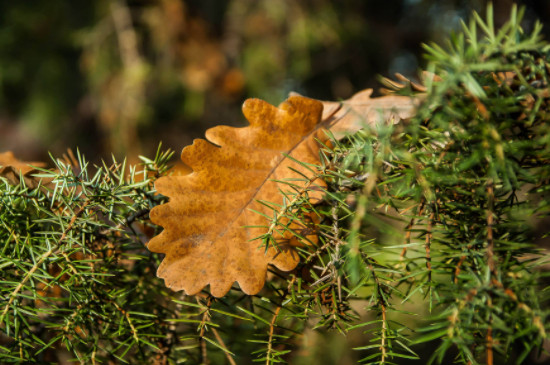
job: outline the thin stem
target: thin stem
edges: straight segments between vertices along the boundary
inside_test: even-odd
[[[458,277],[460,273],[462,264],[463,264],[466,258],[466,255],[462,255],[459,259],[459,260],[455,269],[454,276],[454,283],[457,284],[458,284]]]
[[[380,305],[382,317],[381,341],[380,343],[381,357],[380,364],[382,364],[386,361],[387,353],[386,345],[387,339],[387,308],[388,304],[384,298],[383,292],[382,290],[380,281],[374,269],[374,267],[368,258],[366,262],[368,267],[371,272],[374,281],[376,285],[376,290],[378,297],[378,305]]]
[[[487,331],[486,341],[487,340],[486,360],[486,365],[493,365],[493,345],[492,328],[490,325]]]
[[[131,320],[130,315],[127,311],[120,307],[117,303],[113,301],[112,303],[117,309],[119,311],[124,315],[132,331],[133,337],[137,344],[138,342],[139,344],[139,339],[138,335],[137,330],[134,326]]]
[[[230,365],[236,365],[236,363],[229,352],[229,351],[225,344],[223,340],[216,329],[212,327],[212,331],[216,339],[221,347],[225,350],[224,353]]]
[[[203,315],[200,325],[200,330],[199,339],[201,351],[200,356],[201,354],[201,364],[208,365],[209,361],[207,352],[206,341],[204,341],[204,336],[206,329],[206,323],[210,318],[209,311],[213,301],[213,297],[209,296],[207,302],[206,307],[207,307]]]
[[[340,231],[338,214],[338,207],[336,202],[333,202],[333,206],[331,210],[331,214],[333,222],[332,227],[332,232],[333,236],[338,239],[331,240],[331,241],[335,247],[335,256],[332,261],[333,263],[340,260],[340,246],[341,240],[337,238],[340,237]],[[338,269],[335,268],[336,270],[335,274],[337,275],[338,298],[340,304],[342,301],[342,282],[341,277],[338,272]]]
[[[275,324],[276,321],[278,317],[279,313],[282,308],[282,305],[279,305],[275,310],[274,314],[270,323],[268,345],[266,357],[266,365],[270,365],[271,356],[273,349],[273,342],[272,344],[274,334]]]

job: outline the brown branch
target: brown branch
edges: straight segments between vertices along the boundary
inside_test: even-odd
[[[337,206],[335,201],[331,210],[331,214],[333,221],[331,232],[333,234],[329,235],[328,233],[323,233],[328,240],[324,245],[320,247],[314,252],[310,253],[304,261],[304,265],[311,261],[314,257],[318,257],[320,253],[324,251],[328,246],[334,246],[336,250],[336,257],[339,257],[339,252],[340,246],[346,244],[346,243],[342,241],[339,237],[340,235],[340,231],[338,223]]]
[[[67,264],[71,270],[75,275],[78,275],[78,272],[73,265],[71,260],[69,256],[65,253],[62,253],[62,255],[65,259],[67,263]]]
[[[272,344],[274,333],[275,323],[278,317],[280,311],[282,307],[282,305],[278,305],[273,315],[272,319],[270,323],[269,336],[268,343],[268,347],[266,355],[266,365],[270,365],[270,356],[272,352],[273,349]]]
[[[486,365],[493,365],[493,345],[492,328],[493,327],[489,326],[487,332],[486,341],[487,339]]]
[[[328,247],[332,245],[332,242],[327,242],[327,243],[320,247],[314,252],[310,253],[304,262],[304,264],[306,264],[310,262],[314,257],[319,255],[322,252]],[[331,236],[326,236],[329,237]]]
[[[382,291],[380,282],[375,272],[374,267],[367,257],[367,265],[373,276],[373,280],[375,281],[376,285],[376,289],[378,296],[378,303],[381,308],[382,320],[381,343],[380,342],[381,358],[380,362],[382,365],[385,361],[387,356],[386,342],[387,338],[386,334],[387,330],[387,304],[384,299]]]
[[[457,284],[458,282],[458,277],[460,273],[462,264],[463,264],[466,258],[466,255],[462,255],[459,260],[455,269],[454,276],[454,283]]]
[[[216,339],[221,347],[225,350],[224,353],[230,365],[236,365],[236,363],[229,352],[229,351],[225,344],[223,340],[216,329],[212,327],[212,331]]]
[[[332,227],[332,234],[336,239],[332,241],[335,247],[335,257],[333,263],[340,260],[340,244],[342,240],[338,239],[340,235],[340,230],[338,222],[337,205],[335,202],[331,210],[331,214],[333,222]],[[340,304],[342,301],[342,296],[341,277],[338,273],[338,269],[335,268],[335,273],[337,276],[338,298]]]
[[[112,301],[113,304],[119,312],[121,312],[125,317],[132,331],[133,337],[137,344],[139,342],[139,338],[137,332],[137,330],[133,324],[131,320],[129,312],[120,307],[115,301]]]
[[[201,354],[201,365],[208,365],[209,363],[207,352],[206,342],[205,342],[203,337],[201,336],[199,339],[199,340],[201,351],[200,356]]]
[[[209,363],[206,345],[204,338],[206,327],[206,323],[210,318],[209,310],[211,306],[213,301],[213,297],[209,295],[206,306],[207,308],[204,313],[200,325],[199,343],[201,350],[200,356],[201,354],[201,364],[208,365]],[[198,297],[197,300],[198,302]]]

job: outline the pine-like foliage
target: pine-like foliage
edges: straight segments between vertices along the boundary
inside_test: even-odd
[[[313,331],[325,333],[330,329],[362,340],[356,348],[359,361],[375,364],[436,363],[488,364],[523,363],[539,355],[549,330],[548,287],[542,239],[548,235],[550,160],[549,106],[550,46],[540,39],[539,25],[528,35],[520,27],[521,13],[513,9],[510,21],[497,31],[493,27],[490,7],[485,22],[475,13],[472,21],[443,48],[436,45],[426,46],[429,63],[417,116],[405,123],[380,125],[333,142],[323,150],[323,166],[303,166],[319,172],[327,184],[323,203],[311,205],[307,189],[292,189],[297,185],[289,180],[282,206],[263,201],[274,213],[258,244],[271,245],[274,234],[293,233],[302,241],[300,267],[289,273],[270,270],[266,286],[258,295],[246,296],[235,286],[224,298],[213,298],[207,291],[192,297],[169,291],[154,274],[161,258],[146,251],[144,243],[155,232],[148,219],[148,210],[164,201],[152,188],[156,178],[167,173],[168,153],[159,153],[154,160],[143,159],[143,165],[130,170],[119,164],[91,167],[81,158],[73,167],[57,160],[55,170],[42,170],[43,185],[32,189],[0,179],[0,363],[57,363],[69,358],[87,364],[128,363],[280,363],[339,363],[321,355],[320,341],[308,347]],[[317,230],[319,242],[310,242],[293,230],[295,223]],[[412,96],[416,91],[406,86],[395,92]]]
[[[370,344],[357,348],[366,351],[362,361],[377,364],[402,363],[417,356],[409,343],[428,343],[437,350],[419,361],[498,364],[508,362],[523,363],[530,353],[539,351],[548,332],[548,289],[545,285],[545,253],[539,245],[549,232],[543,225],[549,214],[548,193],[550,166],[549,101],[550,47],[540,39],[538,24],[530,35],[525,35],[520,26],[521,14],[513,9],[510,21],[497,32],[492,25],[492,11],[489,6],[486,22],[476,15],[460,34],[453,35],[447,47],[426,46],[430,70],[425,76],[426,94],[415,118],[406,123],[393,126],[383,125],[357,133],[326,150],[325,180],[329,183],[325,206],[308,208],[306,194],[298,192],[288,199],[295,207],[284,206],[278,212],[287,219],[299,221],[302,210],[314,210],[323,220],[319,230],[324,244],[314,252],[308,247],[302,261],[310,274],[293,276],[289,296],[304,316],[310,310],[308,300],[316,300],[321,317],[316,326],[335,327],[348,332],[362,327]],[[369,311],[379,314],[370,320],[352,317],[349,302],[362,299]],[[405,85],[396,92],[412,96],[412,85]],[[405,310],[412,306],[415,316],[424,315],[422,319],[407,318]],[[425,315],[418,303],[423,301],[429,314]]]
[[[108,359],[140,359],[144,361],[154,356],[169,338],[170,328],[162,319],[172,316],[166,305],[169,295],[154,275],[157,259],[143,251],[144,232],[151,228],[145,219],[150,208],[159,203],[160,198],[154,194],[152,183],[157,176],[166,172],[167,154],[159,154],[154,161],[145,160],[141,168],[128,170],[125,165],[116,163],[93,168],[80,156],[75,166],[59,160],[54,171],[45,170],[39,175],[43,185],[33,189],[26,188],[23,178],[19,185],[12,186],[4,178],[0,183],[0,234],[1,246],[0,319],[2,331],[0,335],[0,363],[16,362],[47,363],[63,357],[74,358],[84,363],[101,363]]]

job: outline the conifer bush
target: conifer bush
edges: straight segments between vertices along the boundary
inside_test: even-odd
[[[510,21],[496,31],[489,6],[485,21],[477,13],[445,46],[425,45],[428,63],[421,84],[386,82],[395,94],[408,96],[419,102],[414,117],[398,123],[379,123],[342,138],[334,138],[320,149],[321,165],[310,166],[325,183],[321,202],[311,203],[309,190],[292,190],[294,182],[289,180],[283,207],[264,202],[273,212],[262,236],[256,239],[261,250],[274,244],[276,232],[295,235],[300,261],[297,268],[287,273],[270,268],[265,286],[257,295],[245,295],[236,284],[225,297],[213,297],[207,289],[193,296],[171,290],[155,274],[162,257],[147,250],[145,243],[161,229],[149,221],[149,210],[167,200],[155,192],[154,181],[168,174],[171,154],[160,149],[154,159],[142,158],[142,164],[130,167],[118,162],[91,167],[80,154],[75,161],[53,158],[53,169],[37,168],[33,177],[0,178],[0,363],[60,363],[69,360],[85,364],[189,364],[304,363],[329,363],[311,333],[334,333],[354,339],[354,360],[370,364],[458,363],[463,364],[524,364],[542,359],[549,329],[547,253],[543,243],[548,236],[547,224],[550,211],[549,44],[541,38],[539,24],[528,34],[520,27],[522,11],[512,10]],[[297,225],[312,227],[318,239],[313,242],[293,228]]]

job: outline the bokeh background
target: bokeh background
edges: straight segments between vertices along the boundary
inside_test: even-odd
[[[30,0],[20,1],[0,0],[0,151],[13,150],[19,158],[30,160],[48,160],[47,152],[59,157],[69,148],[78,149],[94,161],[114,155],[135,161],[138,155],[153,156],[160,141],[178,152],[194,138],[202,137],[207,128],[218,124],[245,125],[240,108],[246,97],[259,97],[276,104],[284,100],[289,91],[296,91],[311,97],[329,100],[346,98],[366,87],[378,88],[377,77],[399,72],[413,78],[424,64],[421,43],[433,41],[442,43],[473,10],[484,12],[487,2],[479,0],[227,0]],[[545,22],[550,21],[550,0],[520,2],[526,6],[525,28],[530,29],[537,18]],[[513,0],[494,0],[496,25],[506,21]],[[550,27],[544,27],[548,39]]]

